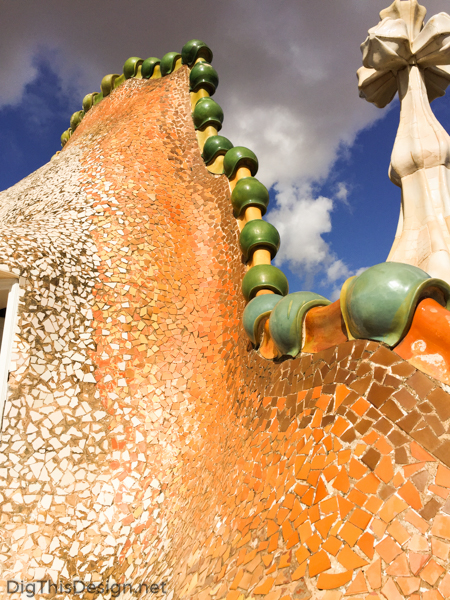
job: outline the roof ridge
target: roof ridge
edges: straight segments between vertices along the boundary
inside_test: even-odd
[[[226,137],[219,135],[224,116],[221,107],[211,98],[219,84],[218,74],[211,65],[213,52],[202,40],[193,39],[186,43],[180,53],[170,51],[160,59],[153,57],[144,60],[138,57],[130,57],[123,66],[123,74],[107,74],[101,81],[101,91],[88,94],[83,98],[82,109],[74,113],[70,120],[70,127],[61,135],[61,143],[64,147],[88,111],[128,79],[159,79],[177,71],[183,64],[190,68],[189,80],[192,115],[200,150],[207,169],[213,175],[226,175],[230,185],[232,208],[240,229],[240,244],[244,261],[248,269],[242,281],[242,292],[247,302],[258,296],[272,296],[272,302],[288,294],[289,286],[287,278],[281,270],[271,264],[280,246],[280,236],[275,227],[262,219],[269,202],[269,193],[266,187],[255,178],[259,166],[257,157],[249,148],[234,145]]]
[[[234,146],[230,140],[219,134],[224,118],[222,107],[213,98],[219,83],[219,76],[211,64],[213,53],[205,43],[199,40],[191,40],[183,46],[181,53],[169,52],[160,59],[153,57],[146,59],[131,57],[125,62],[122,75],[112,74],[105,76],[101,83],[101,93],[94,92],[84,97],[82,110],[71,115],[71,126],[62,136],[63,147],[88,111],[129,78],[159,79],[177,71],[183,64],[189,67],[189,88],[193,122],[201,154],[207,170],[214,176],[226,176],[229,183],[233,213],[238,222],[243,263],[248,267],[242,281],[242,292],[247,304],[242,316],[244,329],[254,349],[258,349],[260,355],[268,359],[297,356],[301,353],[316,352],[350,339],[370,339],[394,346],[404,338],[415,314],[418,302],[425,295],[436,295],[439,303],[450,307],[450,286],[441,281],[434,280],[421,270],[409,265],[389,262],[374,266],[358,276],[349,278],[342,288],[339,301],[333,303],[319,294],[304,291],[290,294],[287,278],[281,270],[271,264],[280,247],[280,236],[275,227],[263,219],[269,203],[269,193],[266,187],[255,178],[259,166],[257,156],[249,149],[242,146]],[[409,290],[407,294],[394,294],[400,281],[402,290]],[[422,370],[431,374],[430,369],[422,366]],[[372,291],[371,282],[377,283]]]

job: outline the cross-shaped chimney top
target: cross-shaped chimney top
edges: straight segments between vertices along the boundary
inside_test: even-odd
[[[368,31],[368,37],[361,46],[363,57],[363,66],[358,71],[360,95],[381,109],[388,104],[398,91],[401,103],[400,123],[392,154],[389,175],[392,181],[402,189],[402,200],[398,230],[387,261],[407,263],[421,268],[432,276],[450,282],[450,138],[431,110],[430,102],[444,93],[450,81],[450,16],[444,12],[431,17],[424,26],[426,9],[415,0],[395,0],[391,6],[380,13],[380,23]]]
[[[422,28],[425,17],[427,12],[426,8],[418,4],[417,0],[395,0],[391,6],[385,9],[380,12],[380,21],[386,18],[395,19],[402,19],[406,24],[408,31],[409,37],[411,41],[418,35]]]

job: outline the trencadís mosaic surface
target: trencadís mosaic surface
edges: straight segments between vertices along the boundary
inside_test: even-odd
[[[179,66],[161,78],[129,77],[90,108],[53,161],[1,195],[2,268],[20,276],[21,295],[1,447],[1,538],[2,582],[49,580],[62,586],[74,579],[104,585],[108,582],[156,585],[147,597],[194,600],[383,599],[439,600],[450,596],[450,399],[445,383],[446,285],[414,272],[404,285],[410,291],[408,309],[390,323],[399,335],[390,348],[390,340],[353,339],[367,322],[358,318],[359,282],[349,282],[345,302],[332,304],[313,295],[293,298],[300,312],[282,322],[286,345],[302,324],[298,348],[281,354],[270,332],[270,319],[286,290],[283,275],[268,268],[279,241],[273,231],[258,227],[240,243],[240,229],[265,214],[265,193],[255,181],[255,159],[250,151],[221,140],[207,144],[217,134],[192,120],[192,68],[177,55],[165,62]],[[246,333],[242,321],[246,300],[264,298]],[[442,371],[427,372],[426,347],[443,360]],[[155,73],[156,59],[147,63],[145,73]],[[211,91],[211,71],[205,70],[206,89]],[[53,598],[71,598],[58,588]],[[235,217],[254,209],[241,223]],[[87,592],[85,598],[111,597]],[[240,190],[251,189],[253,202]]]

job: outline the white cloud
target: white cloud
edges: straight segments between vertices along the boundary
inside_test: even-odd
[[[330,260],[330,248],[321,235],[331,231],[331,218],[330,214],[333,208],[333,201],[325,197],[313,198],[310,186],[286,186],[276,185],[276,205],[266,217],[279,231],[281,238],[281,246],[275,262],[278,266],[287,263],[292,272],[300,273],[305,270],[311,272],[316,269],[318,265]]]
[[[336,149],[332,144],[319,141],[313,142],[317,126],[317,116],[305,116],[280,103],[269,107],[255,107],[252,111],[235,97],[230,103],[228,111],[233,114],[232,124],[226,126],[223,133],[237,145],[242,145],[251,148],[257,155],[261,167],[258,175],[266,186],[270,187],[278,182],[282,185],[286,182],[314,179],[325,176],[336,156]]]
[[[34,53],[32,48],[18,43],[16,48],[10,54],[8,64],[3,63],[0,67],[0,77],[3,83],[0,87],[0,107],[5,105],[14,104],[20,101],[26,84],[33,80],[37,74],[37,70],[33,59]]]
[[[347,265],[340,259],[336,259],[327,267],[326,272],[327,280],[332,283],[345,278],[346,280],[350,275],[350,271]]]
[[[329,295],[329,299],[333,302],[339,299],[342,287],[343,282],[350,277],[357,276],[363,272],[369,267],[363,267],[353,271],[349,270],[347,266],[342,262],[342,271],[339,277],[335,281],[331,291]],[[340,265],[338,265],[335,272],[339,273],[339,269]],[[342,261],[336,260],[337,264]],[[334,270],[332,264],[332,273]]]
[[[42,46],[51,49],[53,67],[62,80],[63,94],[76,85],[80,108],[85,94],[99,89],[101,78],[108,73],[119,72],[128,56],[160,56],[169,51],[178,50],[190,39],[198,36],[210,45],[214,53],[213,64],[219,73],[220,84],[215,98],[224,109],[225,117],[223,132],[236,145],[246,145],[257,154],[260,164],[259,178],[268,188],[276,183],[277,203],[269,217],[279,228],[283,240],[277,264],[287,263],[295,271],[306,270],[309,274],[321,269],[330,282],[343,277],[347,268],[322,237],[332,229],[333,200],[325,197],[314,198],[310,183],[327,176],[340,151],[351,144],[359,131],[385,114],[359,98],[355,73],[361,62],[360,44],[378,20],[378,12],[389,4],[390,0],[335,0],[331,2],[300,2],[296,0],[233,0],[218,2],[204,0],[126,3],[112,0],[80,0],[75,3],[62,3],[56,0],[3,2],[0,29],[2,48],[0,105],[18,101],[26,84],[36,76],[32,58]],[[448,9],[448,0],[428,0],[429,15]],[[339,183],[334,199],[346,202],[349,193],[345,183]]]
[[[323,196],[315,197],[312,186],[308,184],[292,184],[283,186],[278,183],[275,187],[276,197],[275,205],[267,215],[266,219],[278,229],[281,239],[281,246],[274,263],[278,268],[287,265],[291,272],[304,279],[307,286],[313,285],[314,279],[318,277],[322,284],[332,287],[332,299],[337,299],[343,282],[351,276],[360,274],[366,267],[354,271],[341,259],[337,257],[328,243],[324,239],[323,235],[332,232],[332,214],[335,204],[332,199]],[[345,188],[345,183],[342,182],[340,190]]]
[[[337,185],[337,190],[335,194],[336,199],[340,200],[346,204],[348,205],[348,201],[347,201],[350,190],[348,184],[344,182],[339,182]]]

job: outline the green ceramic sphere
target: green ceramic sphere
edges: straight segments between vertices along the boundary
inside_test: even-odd
[[[178,53],[174,52],[169,52],[162,57],[160,64],[161,74],[163,77],[168,75],[172,73],[175,67],[176,61],[182,56]]]
[[[190,73],[190,92],[196,92],[201,88],[207,90],[210,96],[214,95],[219,83],[218,75],[215,69],[209,64],[205,62],[202,62],[195,64]]]
[[[269,324],[270,333],[273,340],[282,355],[295,357],[301,351],[302,343],[302,331],[304,318],[310,309],[317,306],[326,306],[330,304],[330,301],[320,295],[310,292],[297,292],[288,295],[279,302],[271,313]]]
[[[142,78],[147,79],[151,78],[154,72],[155,67],[161,63],[160,59],[155,57],[152,57],[145,59],[142,64],[141,72]]]
[[[143,64],[143,59],[136,57],[130,57],[125,63],[123,67],[123,73],[126,79],[128,79],[136,76],[139,66]]]
[[[218,131],[222,128],[222,124],[224,116],[221,108],[212,98],[201,98],[197,103],[194,109],[193,116],[194,125],[196,130],[208,126],[214,126]]]
[[[206,165],[210,164],[215,160],[217,156],[226,154],[227,151],[233,147],[233,145],[230,140],[223,136],[218,135],[216,136],[210,136],[206,141],[204,145],[203,150],[202,157]]]
[[[235,218],[241,218],[248,207],[253,206],[260,208],[262,215],[266,213],[269,202],[269,193],[266,187],[256,179],[253,177],[247,177],[238,180],[231,196],[231,200],[233,208],[233,213]]]
[[[257,344],[257,333],[259,324],[264,317],[269,316],[272,311],[277,304],[283,297],[277,294],[266,294],[253,298],[247,305],[243,314],[243,326],[250,340],[255,344]]]
[[[229,179],[232,178],[238,168],[243,167],[249,168],[252,176],[256,175],[258,168],[258,160],[255,154],[247,148],[240,146],[236,146],[225,155],[224,164],[224,172]]]
[[[98,104],[102,101],[104,97],[102,92],[93,95],[93,104],[94,106]]]
[[[86,95],[83,99],[82,103],[83,109],[85,113],[89,111],[92,107],[94,104],[94,100],[95,98],[98,94],[98,92],[94,92]]]
[[[442,280],[432,278],[425,272],[418,268],[407,264],[392,262],[386,262],[371,267],[358,276],[346,281],[341,292],[341,309],[348,328],[352,336],[357,339],[369,339],[385,343],[391,347],[399,343],[406,334],[409,328],[416,308],[421,299],[428,297],[433,298],[441,304],[450,309],[450,286]]]
[[[280,238],[279,233],[275,227],[269,223],[260,219],[255,219],[247,223],[241,232],[239,241],[245,262],[249,261],[254,251],[258,249],[266,249],[270,251],[272,260],[276,255],[280,246]]]
[[[286,276],[279,269],[272,265],[256,265],[248,270],[243,279],[242,286],[242,292],[247,302],[256,296],[256,293],[262,290],[270,290],[277,294],[284,296],[288,293],[289,287]]]
[[[121,76],[117,74],[109,74],[104,77],[103,78],[100,85],[102,91],[103,97],[104,97],[108,96],[115,87],[115,80]]]
[[[114,78],[113,83],[113,88],[111,89],[115,89],[121,85],[126,81],[125,75],[123,74],[121,74],[121,75]]]
[[[193,39],[188,42],[183,46],[181,54],[183,64],[187,64],[188,66],[192,66],[198,58],[204,58],[205,62],[211,63],[213,58],[213,54],[210,48],[203,42],[197,39]]]
[[[70,120],[70,126],[73,132],[77,128],[83,118],[85,114],[83,110],[82,110],[75,112],[72,116]]]
[[[63,148],[70,138],[72,134],[72,130],[70,127],[68,130],[64,131],[62,135],[61,136],[61,145]]]

